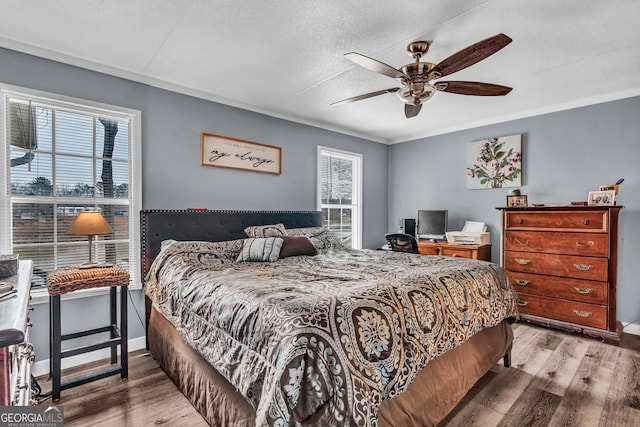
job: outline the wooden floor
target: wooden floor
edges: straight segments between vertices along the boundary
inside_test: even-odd
[[[640,426],[640,354],[636,340],[625,348],[605,344],[593,339],[518,323],[514,328],[514,343],[511,368],[504,368],[501,362],[479,381],[467,396],[440,426],[444,427],[473,426],[485,427],[542,426],[587,427]],[[146,351],[130,353],[130,377],[124,381],[116,376],[63,391],[59,404],[64,405],[65,427],[80,426],[207,426],[204,421],[162,371]],[[44,390],[50,388],[48,381],[40,380]],[[40,404],[51,404],[50,398]]]
[[[603,427],[640,426],[640,353],[637,348],[637,342],[629,340],[628,349],[602,343],[597,340],[521,323],[514,326],[514,342],[511,368],[504,368],[501,362],[481,379],[440,426],[497,426],[501,427],[524,426]]]

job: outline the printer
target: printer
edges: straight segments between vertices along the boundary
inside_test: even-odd
[[[484,222],[472,221],[466,221],[462,231],[457,231],[445,232],[448,243],[481,245],[490,243],[490,233],[486,231],[487,227]]]

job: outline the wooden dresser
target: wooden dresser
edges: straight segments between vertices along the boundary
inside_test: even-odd
[[[418,240],[418,250],[420,254],[427,255],[437,255],[455,257],[459,257],[478,260],[491,261],[491,244],[477,245],[457,244],[445,242],[433,242],[429,240]]]
[[[621,206],[585,206],[574,207],[497,208],[501,211],[501,264],[507,271],[512,283],[519,295],[519,309],[523,320],[605,339],[614,342],[619,342],[623,327],[616,317],[616,290],[618,217]]]
[[[32,261],[20,261],[17,275],[1,279],[0,281],[12,283],[17,292],[12,296],[0,301],[0,406],[15,405],[30,405],[32,397],[31,390],[31,365],[35,358],[32,345],[28,342],[29,338],[28,304],[30,296],[32,269]]]

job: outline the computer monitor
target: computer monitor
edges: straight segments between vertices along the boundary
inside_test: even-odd
[[[419,210],[418,212],[417,233],[419,239],[443,239],[446,237],[448,214],[448,210]]]

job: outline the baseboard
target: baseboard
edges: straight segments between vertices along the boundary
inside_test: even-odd
[[[110,349],[107,348],[88,353],[83,354],[63,359],[62,362],[62,369],[68,368],[81,365],[110,357]],[[32,373],[34,377],[36,377],[49,374],[49,359],[40,361],[34,363],[32,367]],[[144,349],[146,345],[145,336],[128,340],[128,351],[134,351]]]
[[[623,331],[624,333],[636,335],[640,335],[640,324],[636,323],[626,323],[628,324],[624,324]]]

